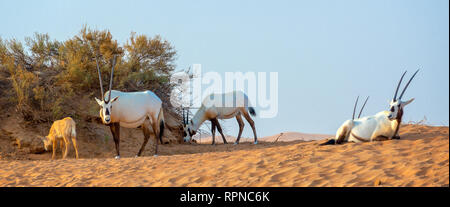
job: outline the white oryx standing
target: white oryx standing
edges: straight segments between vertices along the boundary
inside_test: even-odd
[[[185,119],[183,112],[184,141],[189,142],[204,121],[209,120],[211,121],[212,145],[215,145],[215,128],[217,128],[222,137],[224,144],[228,144],[220,126],[218,119],[230,119],[235,117],[239,125],[239,133],[235,144],[238,144],[244,127],[244,123],[241,116],[242,114],[251,126],[254,134],[254,144],[257,144],[257,137],[254,123],[249,114],[256,116],[254,108],[249,106],[249,100],[247,95],[241,91],[234,91],[229,93],[217,94],[211,94],[204,99],[201,106],[192,119],[189,121],[187,115]]]
[[[144,141],[136,157],[140,156],[144,150],[150,136],[150,124],[153,130],[155,138],[155,156],[157,156],[158,148],[158,136],[162,145],[162,137],[164,130],[164,117],[161,99],[151,91],[131,92],[124,92],[113,90],[111,90],[113,78],[115,62],[115,58],[114,57],[110,80],[109,90],[104,94],[101,77],[101,72],[97,61],[97,66],[102,97],[102,100],[94,98],[101,107],[100,112],[100,116],[104,124],[109,126],[113,136],[117,154],[115,158],[120,158],[119,146],[120,140],[120,127],[131,128],[135,128],[142,127],[144,137]],[[149,123],[145,121],[149,119]]]
[[[336,144],[340,144],[344,142],[353,142],[360,143],[358,142],[381,141],[391,139],[400,139],[398,134],[404,111],[404,107],[412,102],[414,98],[407,101],[403,101],[401,100],[407,88],[419,70],[417,70],[407,83],[397,100],[397,94],[402,81],[406,73],[406,70],[403,74],[399,82],[393,98],[390,104],[390,111],[382,111],[372,116],[368,116],[355,120],[346,120],[337,131],[335,138],[321,144],[321,145]],[[354,112],[356,107],[357,102],[355,105]]]

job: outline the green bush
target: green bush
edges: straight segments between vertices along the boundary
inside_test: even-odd
[[[99,96],[100,90],[96,59],[99,65],[105,91],[109,90],[109,83],[113,57],[116,58],[113,89],[125,91],[152,90],[168,103],[172,87],[169,83],[169,78],[175,67],[176,52],[173,46],[167,41],[158,36],[151,38],[144,35],[137,35],[133,32],[128,41],[121,47],[108,30],[94,30],[84,26],[78,34],[71,38],[62,42],[50,39],[49,35],[36,33],[31,37],[25,38],[25,48],[21,42],[14,39],[4,41],[0,37],[0,68],[8,71],[13,88],[12,99],[18,111],[22,114],[24,119],[37,122],[44,121],[51,121],[67,116],[78,116],[81,110],[77,110],[76,99],[82,95]]]

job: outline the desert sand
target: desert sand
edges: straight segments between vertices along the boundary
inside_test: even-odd
[[[296,132],[285,132],[281,133],[270,136],[259,138],[258,137],[258,141],[269,142],[280,142],[303,141],[322,140],[334,135],[318,134],[312,134]],[[201,137],[197,136],[196,142],[198,143],[211,144],[212,142],[212,138],[210,135],[205,137],[201,136]],[[224,135],[228,143],[233,143],[236,141],[236,137],[228,135]],[[252,142],[254,141],[254,137],[241,137],[240,142]],[[215,142],[218,143],[223,143],[223,141],[220,134],[218,132],[215,137]]]
[[[30,160],[0,159],[0,186],[288,186],[444,186],[449,186],[449,128],[418,125],[406,125],[401,128],[401,139],[368,143],[348,143],[341,145],[317,146],[325,140],[312,141],[262,142],[256,146],[247,141],[236,146],[231,144],[212,146],[208,144],[172,144],[161,146],[160,156],[154,158],[151,152],[153,148],[149,143],[144,157],[133,158],[132,153],[124,154],[120,160],[113,159],[113,147],[109,149],[111,158],[88,158],[82,154],[82,159],[50,160]],[[49,157],[49,152],[41,156]]]

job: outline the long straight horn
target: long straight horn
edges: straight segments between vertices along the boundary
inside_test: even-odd
[[[97,57],[95,57],[97,68],[99,77],[99,81],[101,90],[101,99],[104,99],[104,91],[102,82],[101,73],[98,62]]]
[[[353,113],[352,120],[354,120],[355,114],[356,109],[359,98],[359,96],[358,96],[355,103]]]
[[[370,96],[368,96],[365,101],[362,107],[358,116],[358,120],[359,119],[366,104]]]
[[[109,90],[109,94],[108,101],[111,101],[111,94],[113,79],[114,70],[116,62],[116,55],[114,55],[113,58],[112,68],[110,80]]]
[[[189,120],[189,113],[188,109],[186,109],[185,116],[186,116],[185,120],[186,126],[188,124]]]
[[[421,69],[418,69],[413,75],[408,82],[404,88],[399,98],[400,100],[402,98],[411,81],[412,81],[415,76],[419,71]]]
[[[404,77],[407,71],[405,71],[401,77],[401,78],[397,86],[393,99],[393,101],[396,101],[397,99],[398,90],[399,90],[402,80]]]
[[[183,124],[185,125],[186,124],[185,117],[185,112],[183,107],[182,109],[182,114]]]

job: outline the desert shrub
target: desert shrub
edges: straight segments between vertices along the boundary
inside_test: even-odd
[[[24,119],[28,121],[47,121],[54,117],[44,112],[52,110],[55,101],[49,92],[49,88],[55,88],[51,83],[55,73],[51,74],[47,73],[46,70],[54,70],[58,67],[54,66],[59,55],[55,52],[59,44],[57,41],[50,41],[48,35],[36,33],[34,37],[26,37],[27,47],[26,49],[22,43],[14,39],[7,41],[2,41],[0,48],[0,64],[9,72],[9,79],[13,88],[10,101],[14,103],[17,111],[21,114]]]
[[[33,88],[34,98],[35,100],[39,102],[40,108],[42,111],[44,108],[44,99],[46,94],[45,93],[45,88],[41,86],[37,86]]]
[[[60,80],[69,82],[72,88],[84,91],[98,88],[99,85],[98,80],[98,75],[96,65],[96,59],[97,57],[102,73],[102,79],[105,80],[109,74],[111,66],[112,57],[117,56],[118,63],[120,62],[123,51],[118,45],[117,41],[112,39],[112,36],[109,31],[105,30],[101,31],[91,30],[86,27],[84,27],[78,35],[64,42],[60,48],[60,60],[63,71],[59,77]]]
[[[58,51],[61,43],[57,41],[51,41],[48,34],[43,34],[35,33],[33,37],[25,37],[26,44],[31,52],[31,60],[34,66],[38,68],[49,67],[53,67],[57,64],[58,56]]]
[[[12,101],[25,120],[37,122],[47,122],[67,116],[79,117],[83,113],[76,104],[81,95],[96,96],[100,95],[100,89],[97,68],[97,60],[102,76],[105,92],[109,89],[110,72],[113,58],[116,58],[113,89],[126,91],[153,90],[165,103],[164,107],[170,110],[169,99],[172,88],[168,80],[175,67],[176,51],[170,43],[159,36],[149,37],[132,33],[128,41],[121,47],[108,30],[95,30],[84,26],[78,34],[71,38],[61,42],[50,39],[49,35],[36,33],[31,37],[25,38],[25,45],[15,39],[7,40],[0,39],[0,68],[8,72],[10,81],[14,89],[11,93]],[[92,101],[91,105],[96,106],[96,102]]]
[[[164,40],[158,35],[152,38],[150,38],[145,35],[137,35],[133,33],[124,47],[126,51],[126,61],[123,66],[122,73],[128,74],[120,79],[119,86],[120,88],[136,90],[152,90],[162,99],[165,104],[170,103],[169,99],[170,95],[169,94],[173,87],[169,84],[170,76],[175,69],[176,51],[172,45],[168,41]]]
[[[2,41],[0,48],[2,48],[0,54],[0,64],[8,71],[10,75],[9,79],[10,79],[13,90],[14,95],[10,100],[16,103],[16,110],[23,115],[24,119],[29,120],[33,119],[32,106],[32,96],[33,92],[32,90],[35,86],[38,80],[37,76],[32,72],[31,72],[24,68],[31,68],[29,63],[29,58],[25,52],[23,47],[21,43],[13,39],[9,41],[4,42]]]
[[[6,56],[7,56],[7,48],[6,44],[0,36],[0,67],[1,65],[3,69],[3,64],[1,63],[3,63],[2,59]]]
[[[36,83],[38,78],[31,72],[23,69],[17,69],[11,73],[11,77],[12,85],[16,96],[17,105],[17,109],[23,116],[26,120],[30,120],[34,119],[31,100],[32,90]]]
[[[158,35],[153,38],[149,38],[145,35],[137,35],[134,33],[132,33],[128,43],[124,46],[127,52],[128,63],[128,67],[127,67],[130,72],[136,72],[140,70],[149,71],[153,71],[161,76],[169,76],[175,67],[174,63],[176,52],[173,47],[168,41],[162,40],[160,36]]]

